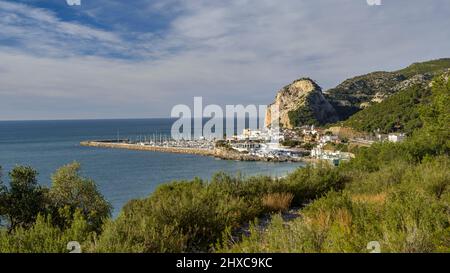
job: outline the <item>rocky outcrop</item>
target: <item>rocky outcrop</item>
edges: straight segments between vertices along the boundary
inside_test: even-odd
[[[286,86],[278,92],[274,102],[268,106],[266,117],[266,125],[270,126],[274,124],[279,116],[279,125],[286,128],[292,128],[303,125],[322,124],[338,121],[337,113],[331,105],[325,98],[319,85],[309,78],[303,78],[293,82],[292,84]]]
[[[278,119],[280,127],[291,128],[304,125],[322,125],[339,121],[346,120],[351,116],[361,110],[382,102],[393,95],[414,86],[423,85],[424,87],[430,85],[433,77],[446,71],[450,68],[450,59],[440,59],[426,62],[413,64],[404,69],[392,72],[379,71],[356,77],[347,80],[335,87],[323,93],[321,88],[312,80],[308,78],[302,78],[285,87],[279,91],[273,104],[269,105],[266,116],[266,125],[271,127]]]
[[[422,85],[426,86],[430,83],[434,76],[441,73],[450,67],[450,59],[442,59],[420,63],[416,63],[404,69],[392,72],[375,72],[345,80],[345,81],[336,87],[326,91],[325,94],[326,99],[331,103],[338,113],[340,120],[345,120],[352,115],[359,111],[372,105],[383,101],[394,94],[407,89],[413,86]]]
[[[388,72],[375,72],[365,75],[356,77],[346,80],[336,87],[325,92],[325,96],[337,111],[339,115],[339,120],[344,120],[360,110],[370,106],[372,104],[381,102],[388,97],[399,90],[393,89],[407,79],[405,76]]]

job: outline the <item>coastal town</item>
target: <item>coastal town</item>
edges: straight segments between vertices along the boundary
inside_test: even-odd
[[[349,128],[340,127],[318,128],[314,126],[304,126],[292,129],[283,128],[276,130],[265,128],[261,130],[244,129],[242,133],[221,139],[202,137],[190,140],[176,140],[161,134],[154,134],[150,136],[141,136],[135,139],[123,139],[88,141],[81,142],[81,146],[87,146],[105,148],[114,148],[174,153],[192,154],[208,156],[230,160],[253,161],[292,162],[310,162],[327,161],[333,165],[337,165],[354,157],[354,151],[361,147],[367,147],[376,142],[401,142],[405,139],[405,135],[400,133],[384,134],[375,133],[369,134],[356,132]]]
[[[190,118],[181,118],[174,123],[171,132],[121,139],[118,134],[116,140],[85,141],[80,144],[86,146],[105,148],[116,148],[171,153],[177,153],[210,156],[226,160],[250,161],[289,162],[315,162],[324,161],[336,166],[353,158],[358,150],[364,147],[368,147],[377,142],[401,142],[405,139],[406,135],[400,132],[400,128],[390,130],[397,133],[383,134],[389,130],[379,130],[362,132],[344,124],[339,114],[325,96],[320,86],[310,78],[300,78],[278,91],[274,101],[268,105],[259,105],[259,112],[255,105],[247,107],[226,107],[226,117],[243,116],[249,115],[248,126],[243,126],[242,119],[237,121],[237,128],[234,120],[225,126],[228,131],[223,135],[223,128],[213,132],[208,128],[202,128],[202,121],[198,119],[193,119],[194,127]],[[194,100],[194,111],[188,111],[184,113],[188,106],[175,107],[175,117],[189,117],[190,112],[204,113],[202,98],[197,96]],[[223,116],[222,109],[218,115]],[[235,110],[227,113],[230,108]],[[321,123],[322,127],[314,126]],[[256,121],[256,123],[250,124],[250,121]]]

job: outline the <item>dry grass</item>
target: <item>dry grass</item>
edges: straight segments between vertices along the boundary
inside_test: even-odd
[[[353,202],[358,203],[366,203],[383,205],[386,201],[387,195],[387,193],[383,192],[382,193],[374,194],[357,194],[352,196],[351,198]]]
[[[351,213],[346,209],[339,209],[336,213],[336,220],[337,222],[343,230],[345,230],[346,233],[350,233],[351,232],[352,224],[352,218],[353,220]]]
[[[346,209],[339,209],[334,212],[323,210],[318,211],[313,215],[305,217],[304,223],[311,228],[311,229],[322,233],[327,231],[333,223],[338,224],[343,230],[350,231],[352,224],[352,216],[350,212]]]
[[[283,212],[287,211],[290,207],[294,196],[292,193],[270,193],[272,194],[268,194],[263,197],[262,202],[263,206],[265,207],[271,211],[276,212]]]
[[[304,220],[305,223],[309,228],[318,232],[325,232],[330,226],[332,222],[331,212],[324,210],[321,209],[313,215],[309,216],[306,216]]]

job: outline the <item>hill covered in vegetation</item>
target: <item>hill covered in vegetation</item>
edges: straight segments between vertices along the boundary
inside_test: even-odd
[[[411,65],[406,68],[393,72],[399,74],[409,78],[419,74],[425,74],[427,73],[435,75],[440,73],[450,68],[450,58],[441,58],[443,59],[439,59],[425,62],[418,62]]]
[[[373,105],[355,114],[341,124],[346,127],[350,127],[359,131],[387,133],[396,132],[402,132],[410,135],[413,131],[422,127],[423,123],[420,117],[422,111],[426,111],[432,101],[432,83],[427,85],[417,84],[400,91],[383,101]],[[448,71],[441,74],[444,79],[448,79],[450,75]]]
[[[400,107],[410,107],[425,102],[427,94],[427,88],[434,77],[450,69],[450,59],[441,59],[419,63],[415,63],[403,69],[391,72],[379,71],[347,79],[336,87],[323,92],[320,86],[310,78],[302,78],[297,80],[278,91],[275,100],[267,109],[266,124],[271,124],[272,113],[279,109],[280,117],[280,123],[283,127],[290,128],[299,127],[305,125],[316,125],[321,126],[339,121],[344,121],[363,110],[372,109],[367,112],[358,115],[349,122],[355,129],[367,131],[380,128],[383,132],[393,131],[404,129],[409,132],[417,125],[404,123],[417,122],[417,111],[403,112],[394,109]],[[381,115],[388,120],[381,121],[377,120],[372,122],[363,117],[367,115],[374,116],[370,113],[375,113],[387,108],[391,115]],[[382,106],[377,106],[398,93],[402,93]],[[411,100],[406,99],[408,95],[412,96]],[[391,107],[398,102],[399,106]]]
[[[412,64],[407,68],[391,72],[380,71],[371,73],[346,80],[335,88],[330,89],[325,92],[325,97],[333,106],[338,113],[340,120],[345,120],[361,110],[381,102],[393,95],[401,91],[417,85],[424,86],[428,85],[434,76],[444,72],[450,68],[450,59],[441,59],[425,62]]]
[[[346,127],[350,127],[359,131],[370,132],[390,133],[395,132],[402,132],[410,135],[415,129],[421,128],[423,124],[420,118],[420,111],[430,103],[431,97],[431,88],[418,85],[402,91],[390,97],[378,104],[373,105],[363,110],[358,112],[341,124]]]

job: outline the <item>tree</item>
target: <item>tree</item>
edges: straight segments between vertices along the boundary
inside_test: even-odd
[[[450,109],[448,106],[450,103],[450,81],[447,77],[450,75],[444,75],[439,77],[433,82],[431,103],[420,108],[420,118],[423,122],[424,125],[422,129],[414,132],[409,148],[414,157],[419,160],[426,155],[448,155],[450,151],[450,131],[449,127],[450,121]]]
[[[49,199],[51,204],[52,218],[55,224],[62,228],[66,228],[72,224],[74,212],[79,210],[86,220],[89,226],[93,231],[100,231],[103,221],[111,215],[111,205],[107,202],[99,191],[94,181],[80,176],[80,164],[74,161],[74,163],[64,166],[57,170],[52,176],[52,186],[49,192]]]
[[[22,227],[26,228],[33,225],[39,213],[45,213],[45,189],[41,187],[37,184],[37,171],[28,166],[17,166],[9,173],[10,179],[10,185],[9,189],[1,185],[2,189],[0,189],[2,213],[6,218],[8,222],[10,231],[18,227]]]
[[[7,190],[3,183],[2,178],[2,168],[0,165],[0,227],[2,224],[2,218],[4,214],[6,206],[6,194]]]

